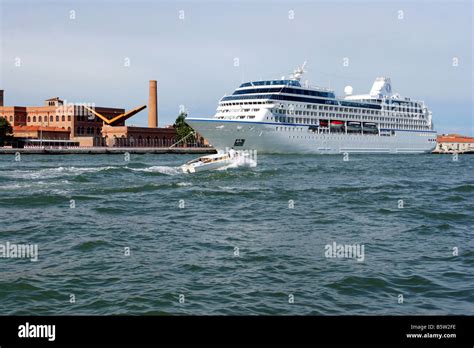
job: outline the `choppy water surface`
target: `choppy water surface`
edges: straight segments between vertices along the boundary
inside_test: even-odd
[[[36,243],[39,249],[39,260],[0,258],[0,314],[328,314],[474,314],[474,156],[460,156],[456,163],[450,156],[423,155],[391,156],[352,155],[347,163],[339,156],[258,156],[258,167],[242,167],[190,175],[180,174],[173,168],[194,156],[172,155],[132,155],[129,163],[120,155],[24,156],[16,163],[13,156],[0,156],[0,243]],[[364,245],[364,260],[325,257],[325,245],[334,243]],[[70,294],[75,295],[76,303],[70,303]],[[125,256],[125,248],[130,248],[131,256]],[[184,293],[184,303],[179,302],[179,295]],[[289,303],[289,294],[294,295],[294,303]],[[400,293],[403,297],[403,304],[398,303]]]

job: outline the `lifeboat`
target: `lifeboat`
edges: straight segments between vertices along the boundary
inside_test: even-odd
[[[363,129],[364,133],[378,133],[378,131],[377,124],[373,123],[364,123],[363,125]]]
[[[330,123],[331,127],[338,128],[339,128],[343,127],[344,123],[343,121],[333,120]]]
[[[347,122],[347,130],[349,131],[353,131],[360,132],[361,130],[361,124],[360,122],[356,122],[350,121],[351,122]]]
[[[327,127],[328,125],[328,121],[326,120],[319,120],[319,123],[320,127]]]
[[[366,127],[370,128],[374,128],[376,127],[376,123],[373,123],[367,122],[363,124],[365,128]]]

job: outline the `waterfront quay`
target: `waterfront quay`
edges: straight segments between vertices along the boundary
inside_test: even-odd
[[[19,153],[22,154],[56,154],[60,155],[67,154],[122,154],[126,153],[135,154],[148,154],[146,153],[155,154],[213,154],[217,151],[212,147],[161,147],[163,148],[155,147],[84,147],[68,148],[52,147],[50,148],[46,147],[24,148],[0,148],[0,155],[10,155]]]

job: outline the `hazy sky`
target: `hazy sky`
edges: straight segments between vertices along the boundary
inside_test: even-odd
[[[336,89],[336,94],[343,94],[344,85],[352,85],[355,93],[368,93],[376,76],[391,76],[394,92],[425,101],[432,110],[436,129],[440,132],[457,132],[474,135],[473,98],[473,10],[471,1],[261,1],[184,1],[36,1],[0,0],[1,22],[0,89],[5,89],[5,105],[42,105],[44,99],[57,96],[72,102],[88,102],[100,106],[122,107],[128,109],[148,102],[148,79],[158,79],[159,126],[173,123],[182,104],[195,117],[209,117],[214,114],[218,101],[225,93],[230,94],[242,81],[287,76],[296,66],[306,60],[308,73],[303,77],[313,84]],[[147,112],[143,111],[129,120],[129,124],[146,125]],[[348,66],[342,65],[348,57]]]

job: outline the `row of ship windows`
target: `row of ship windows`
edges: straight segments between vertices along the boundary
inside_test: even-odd
[[[298,89],[287,87],[280,87],[276,88],[256,88],[240,90],[236,90],[232,95],[254,94],[269,93],[281,93],[312,96],[316,97],[335,98],[335,96],[333,92],[316,91],[312,90],[304,89]]]
[[[310,116],[316,116],[330,118],[343,118],[356,120],[363,119],[361,120],[383,121],[395,123],[410,124],[420,124],[418,125],[426,124],[426,120],[416,119],[409,119],[388,117],[366,116],[345,115],[339,114],[320,113],[316,113]],[[302,118],[289,117],[276,115],[275,120],[278,122],[293,122],[288,120],[299,120]]]
[[[241,84],[239,88],[246,87],[254,86],[271,85],[286,85],[302,87],[299,81],[293,80],[285,80],[281,79],[283,80],[276,80],[258,81],[248,82]]]
[[[290,104],[290,109],[298,107],[310,109],[323,110],[333,111],[354,112],[359,112],[359,110],[365,111],[365,109],[381,109],[380,105],[368,105],[358,104],[354,102],[350,102],[352,104],[348,104],[349,102],[341,101],[343,106],[349,106],[357,104],[358,108],[350,107],[344,107],[325,105],[326,104],[335,104],[335,101],[331,101],[331,103],[313,104],[315,103],[307,104],[295,104],[297,105]],[[399,106],[391,105],[387,105],[383,104],[385,105],[384,109],[386,110],[403,112],[418,113],[424,113],[420,105],[395,104]],[[272,104],[276,102],[270,101],[265,101],[261,102],[257,101],[245,102],[221,102],[220,106],[248,105],[265,104]],[[273,99],[280,99],[284,100],[282,95],[281,98],[276,98],[277,96],[273,96]],[[280,108],[282,108],[284,104],[280,104]]]
[[[375,103],[387,105],[391,107],[393,107],[396,105],[407,108],[421,108],[422,106],[422,102],[407,101],[390,99],[361,99],[360,102]],[[341,101],[341,103],[347,103],[347,101]]]
[[[335,97],[334,93],[330,92],[316,91],[304,89],[298,89],[286,87],[280,88],[276,88],[257,88],[241,90],[238,90],[233,93],[233,95],[237,95],[257,93],[273,93],[277,92],[280,93],[295,94],[312,96],[330,98],[334,99]],[[396,107],[415,108],[419,108],[420,104],[416,102],[408,101],[393,100],[389,99],[388,100],[376,99],[364,99],[357,101],[341,101],[341,105],[356,105],[359,107],[364,107],[363,103],[371,104],[375,103],[380,104],[384,101],[390,108]]]
[[[299,139],[325,139],[325,136],[300,136],[290,135],[292,136],[288,136],[288,138]],[[327,137],[327,139],[335,140],[339,139],[340,140],[347,140],[348,135],[344,136],[334,137]],[[364,134],[364,136],[370,136],[377,135],[379,134]],[[349,137],[351,136],[350,134]],[[354,139],[356,139],[355,137]]]
[[[238,115],[236,116],[218,116],[215,118],[220,119],[242,119],[240,120],[247,119],[255,119],[255,115]]]
[[[385,123],[382,123],[378,124],[380,128],[396,128],[406,130],[426,130],[429,128],[426,126],[414,125],[392,124]],[[298,119],[294,121],[297,124],[318,125],[320,123],[315,121],[317,120],[305,119]],[[297,127],[279,127],[281,128],[296,129],[300,129]],[[290,124],[293,121],[289,121]]]
[[[337,105],[360,108],[377,109],[379,110],[383,108],[388,109],[408,109],[419,110],[423,107],[420,103],[396,101],[386,101],[389,103],[383,103],[379,100],[350,100],[352,101],[331,99],[322,97],[318,98],[310,98],[284,94],[254,94],[252,95],[236,95],[226,96],[221,99],[221,102],[227,102],[254,99],[263,99],[287,101],[300,102],[315,104],[332,105]]]
[[[311,111],[288,110],[284,109],[272,109],[272,113],[287,115],[294,115],[317,116],[323,116],[325,115],[333,117],[334,113],[326,113]],[[363,114],[370,115],[389,115],[388,113],[381,112],[370,110],[362,110],[362,112],[353,112],[360,115],[365,115]],[[424,115],[407,114],[397,113],[390,113],[390,115],[400,117],[413,118],[424,118]],[[332,112],[344,112],[344,110],[336,110]],[[336,116],[342,117],[341,113]],[[356,116],[349,115],[347,117],[354,117]]]
[[[255,119],[255,115],[240,115],[235,118],[239,119]],[[223,116],[222,118],[224,118]]]
[[[389,117],[358,115],[347,115],[331,113],[317,112],[295,112],[293,113],[288,113],[287,115],[295,116],[299,115],[304,116],[316,117],[339,118],[343,118],[355,120],[363,119],[364,120],[383,121],[410,124],[426,124],[426,120],[424,117],[415,119],[411,118],[407,118],[406,115],[394,114]],[[215,118],[222,119],[254,119],[256,115],[230,115],[226,116],[222,115],[219,115]],[[282,116],[281,117],[282,113],[276,113],[275,120],[282,120],[279,122],[285,122],[284,120],[285,118],[292,119],[295,117]],[[232,110],[232,112],[245,112],[249,109],[245,109],[243,110]],[[274,114],[276,112],[273,110]],[[271,119],[273,120],[273,116]]]
[[[380,111],[369,110],[357,108],[337,107],[332,106],[312,105],[308,104],[307,109],[319,110],[341,112],[351,113],[368,114],[372,114],[374,115],[382,113]],[[282,104],[280,107],[275,109],[274,108],[275,112],[283,111],[283,113],[287,113],[292,111],[295,112],[308,112],[304,111],[296,110],[295,106],[291,105],[286,110]],[[422,113],[421,109],[416,109],[410,110],[407,108],[401,108],[397,109],[393,109],[388,112],[412,113]],[[407,115],[411,117],[417,117],[414,115]],[[304,109],[304,106],[299,106],[303,109]]]
[[[334,130],[331,132],[327,129],[322,129],[314,130],[306,129],[306,132],[313,134],[345,134],[345,132],[340,130]],[[276,127],[275,131],[282,132],[297,132],[301,133],[305,131],[305,128],[287,127]],[[366,135],[364,136],[371,135],[379,135],[378,131],[375,132],[365,133],[358,132],[360,133],[348,133],[343,137],[339,139],[344,139],[348,136],[357,136]],[[302,136],[296,135],[290,135],[289,138],[308,139],[315,139],[316,136],[309,135],[311,136],[300,135]],[[391,132],[393,133],[389,133],[379,134],[385,136],[394,136],[396,132]]]
[[[322,136],[300,136],[290,135],[292,136],[288,136],[288,138],[299,139],[323,139],[326,137]],[[342,136],[340,137],[332,137],[327,139],[329,139],[336,140],[334,139],[346,140],[347,138],[347,136]],[[436,139],[428,139],[429,142],[436,142]],[[364,134],[364,136],[376,135],[378,134]],[[391,136],[389,135],[382,135],[381,133],[381,136]]]
[[[377,115],[381,113],[380,111],[371,110],[356,108],[352,108],[322,105],[315,105],[307,104],[305,108],[315,110],[328,111],[342,112],[351,113],[366,114]],[[296,105],[296,107],[294,105],[290,104],[288,110],[282,105],[279,107],[271,110],[276,113],[303,115],[307,115],[312,112],[307,111],[299,110],[295,109],[298,107],[304,109],[304,106],[300,105]],[[408,113],[404,115],[407,117],[424,117],[421,109],[397,108],[396,109],[392,108],[392,110],[385,110],[386,112],[397,113]],[[220,112],[224,113],[226,112],[241,111],[250,111],[251,109],[231,109],[218,108],[216,112]],[[257,103],[261,102],[253,102],[247,103],[243,103],[222,103],[221,106],[246,105]],[[252,109],[253,111],[257,111],[260,109]],[[415,114],[422,114],[418,115]]]
[[[255,109],[218,109],[217,111],[222,113],[233,112],[257,112],[261,109],[257,108],[253,108]]]
[[[306,128],[300,127],[276,127],[275,131],[286,132],[303,132]],[[307,133],[308,132],[312,133],[329,134],[329,129],[320,129],[316,132],[314,130],[306,129]],[[388,133],[386,132],[388,131],[382,131],[380,135],[385,136],[395,136],[396,132],[392,131]],[[422,136],[427,136],[432,137],[433,135],[429,133],[422,133],[417,135]],[[362,135],[377,135],[380,133],[376,132],[374,133],[365,133]],[[426,140],[432,142],[436,142],[436,138],[431,138]],[[333,132],[336,134],[344,133],[340,131]],[[297,138],[300,136],[296,136],[294,135],[291,137],[295,137]],[[350,135],[354,135],[354,133],[350,133]],[[358,133],[359,135],[363,133]],[[304,136],[301,137],[305,138]]]
[[[393,127],[395,126],[402,129],[414,129],[421,130],[430,128],[425,122],[421,120],[409,120],[399,119],[381,118],[365,116],[359,117],[349,116],[348,119],[362,120],[367,121],[385,121],[390,123],[382,123],[381,125],[384,127]],[[317,119],[309,118],[283,117],[268,117],[267,115],[266,120],[277,122],[314,125],[318,124]],[[247,119],[255,119],[255,115],[239,115],[237,116],[233,116],[227,117],[221,116],[215,117],[218,119],[238,119],[242,120]],[[342,115],[326,115],[322,114],[321,117],[331,117],[338,116],[342,119]]]
[[[274,104],[274,102],[268,101],[259,102],[261,101],[256,101],[254,102],[237,102],[221,103],[220,106],[227,106],[244,105],[255,105],[270,104]]]

